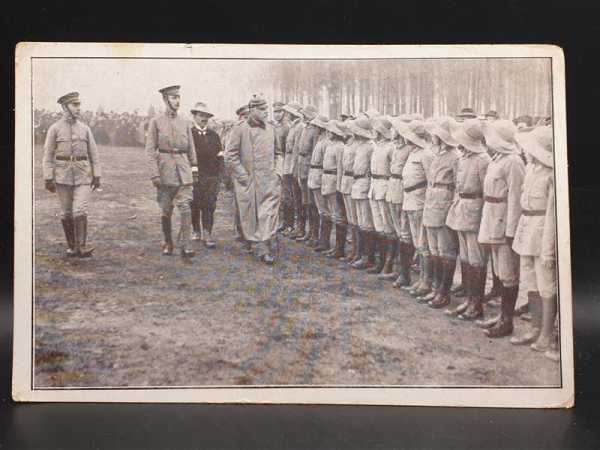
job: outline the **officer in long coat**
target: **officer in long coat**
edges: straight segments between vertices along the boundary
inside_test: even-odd
[[[428,182],[423,213],[423,224],[427,231],[428,244],[431,255],[432,270],[434,275],[434,288],[431,294],[416,299],[421,302],[427,302],[431,308],[441,308],[450,304],[450,290],[455,269],[458,246],[456,232],[446,225],[446,220],[454,195],[456,185],[455,180],[455,167],[458,159],[457,144],[450,131],[452,118],[441,118],[436,121],[429,122],[428,130],[432,138],[432,147],[434,154],[428,173]]]
[[[166,107],[164,114],[150,120],[145,148],[149,164],[149,169],[151,180],[157,191],[157,201],[161,210],[161,223],[164,237],[163,254],[168,255],[172,254],[174,246],[172,238],[172,215],[175,205],[180,212],[180,227],[178,235],[178,244],[183,258],[194,257],[194,252],[190,247],[191,227],[191,206],[193,195],[192,188],[194,179],[197,179],[197,164],[196,155],[190,122],[177,115],[180,103],[180,86],[175,85],[159,89]]]
[[[262,262],[272,266],[274,261],[271,251],[271,242],[277,232],[279,204],[281,193],[281,179],[276,170],[280,165],[279,160],[284,157],[278,146],[273,127],[267,122],[268,104],[261,95],[254,95],[249,104],[249,118],[232,131],[225,150],[225,161],[231,170],[236,198],[240,213],[241,225],[245,239],[255,246],[257,255]]]
[[[519,155],[514,136],[516,128],[509,120],[500,120],[493,122],[484,122],[483,127],[486,144],[497,152],[488,166],[484,184],[484,202],[478,239],[479,243],[489,245],[493,265],[502,284],[501,305],[500,320],[484,331],[488,337],[497,338],[511,334],[513,330],[513,316],[519,288],[519,258],[512,248],[512,243],[521,213],[520,199],[524,174],[524,163]]]
[[[483,295],[486,281],[487,269],[487,257],[485,251],[478,241],[478,235],[483,205],[483,185],[490,159],[483,141],[484,137],[479,121],[475,119],[468,119],[452,134],[458,143],[462,153],[458,160],[456,168],[456,196],[449,210],[446,222],[447,226],[456,231],[458,235],[460,264],[463,278],[462,282],[467,295],[467,300],[457,308],[448,310],[449,315],[456,315],[463,320],[474,320],[480,318],[483,314]]]
[[[557,312],[556,236],[555,201],[555,192],[553,168],[553,140],[551,127],[543,126],[526,133],[517,133],[515,137],[532,162],[527,165],[520,202],[522,209],[512,248],[520,255],[520,278],[522,288],[527,292],[532,319],[530,332],[510,340],[514,344],[531,344],[531,348],[537,351],[546,352],[552,349],[553,328]]]
[[[101,168],[99,155],[91,129],[80,120],[80,98],[78,92],[72,92],[59,98],[58,102],[63,110],[63,117],[48,128],[44,147],[43,166],[43,174],[46,189],[52,193],[58,193],[62,214],[61,220],[68,247],[67,256],[90,257],[94,249],[87,245],[87,215],[90,192],[100,187]]]

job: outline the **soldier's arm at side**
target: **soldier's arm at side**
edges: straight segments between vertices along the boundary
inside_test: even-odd
[[[240,150],[241,148],[241,131],[239,126],[233,129],[227,142],[224,154],[224,162],[238,182],[245,184],[249,178],[249,176],[241,162]]]
[[[188,142],[189,142],[187,155],[193,172],[197,172],[197,165],[198,165],[196,152],[195,148],[195,144],[192,133],[192,127],[189,123],[186,130]]]
[[[44,148],[43,162],[42,167],[44,180],[54,180],[55,155],[56,147],[56,126],[51,126],[48,131],[46,137]]]
[[[92,173],[93,178],[100,178],[102,175],[99,153],[96,142],[90,127],[89,126],[87,130],[88,136],[88,155],[90,162]]]
[[[278,176],[281,177],[283,176],[283,170],[284,146],[283,139],[278,137],[277,133],[274,133],[274,169]]]
[[[553,181],[551,176],[548,186],[548,196],[545,219],[542,237],[542,241],[541,256],[543,261],[556,261],[556,228],[555,205],[555,190]]]
[[[430,177],[430,167],[432,163],[433,159],[433,155],[430,151],[426,150],[422,150],[421,163],[425,173],[426,180],[429,181]]]
[[[149,165],[150,179],[156,179],[160,178],[160,175],[158,167],[158,130],[155,118],[152,118],[148,126],[145,149]]]
[[[522,192],[522,187],[524,179],[524,165],[520,159],[521,158],[513,158],[510,162],[507,168],[507,183],[508,187],[507,202],[507,218],[505,235],[510,238],[513,238],[521,215],[521,207],[520,200]]]

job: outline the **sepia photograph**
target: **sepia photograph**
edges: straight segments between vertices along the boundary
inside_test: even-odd
[[[15,220],[23,225],[15,234],[15,322],[13,395],[16,400],[421,404],[425,405],[571,407],[573,376],[569,217],[563,59],[560,49],[549,46],[307,46],[24,43],[17,48]]]

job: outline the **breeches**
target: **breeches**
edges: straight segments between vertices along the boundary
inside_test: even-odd
[[[300,187],[301,199],[302,205],[306,205],[313,204],[313,200],[311,195],[310,194],[310,190],[308,187],[308,179],[306,178],[298,178],[298,182]]]
[[[550,298],[557,294],[556,272],[555,267],[548,269],[543,267],[541,258],[536,256],[520,256],[520,278],[524,291],[538,291],[543,298]]]
[[[427,236],[425,228],[422,223],[423,210],[414,210],[412,211],[404,211],[406,212],[410,229],[412,241],[416,251],[423,255],[428,256],[429,252]]]
[[[331,215],[331,219],[334,223],[339,224],[345,224],[347,220],[346,215],[344,204],[343,194],[336,192],[331,194],[326,195],[325,198],[328,204]]]
[[[320,188],[316,189],[312,189],[311,191],[314,202],[316,206],[320,216],[327,219],[331,218],[331,212],[328,201],[326,199],[322,194]]]
[[[176,206],[181,213],[186,212],[190,210],[193,197],[193,190],[191,185],[187,186],[162,186],[157,189],[157,201],[161,209],[162,215],[170,217],[175,206]]]
[[[56,184],[56,189],[60,203],[62,218],[82,216],[87,215],[87,209],[89,197],[91,192],[91,188],[89,184],[75,185]]]
[[[370,204],[373,220],[375,230],[379,233],[383,233],[389,235],[394,233],[394,229],[392,216],[390,208],[388,203],[384,200],[376,200],[370,199]]]
[[[357,219],[356,206],[353,201],[350,194],[342,194],[344,204],[346,211],[347,220],[350,225],[358,225]]]
[[[432,255],[450,259],[455,259],[457,255],[458,247],[456,232],[445,225],[438,227],[426,227],[429,249]]]
[[[402,210],[402,204],[388,203],[389,209],[390,209],[393,227],[397,238],[402,242],[407,243],[411,243],[412,240],[409,222],[407,212]]]
[[[357,222],[359,227],[364,231],[375,231],[373,220],[369,199],[351,199],[356,208]]]
[[[487,266],[487,257],[486,252],[477,240],[478,232],[468,231],[457,231],[458,237],[460,257],[461,261],[474,267],[483,268]]]
[[[519,255],[516,254],[508,244],[490,244],[490,252],[495,273],[505,287],[513,287],[519,285]]]

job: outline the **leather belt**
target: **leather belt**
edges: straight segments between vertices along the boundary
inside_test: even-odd
[[[353,177],[356,181],[356,179],[367,178],[367,175],[365,174],[360,175],[354,174]]]
[[[490,203],[504,203],[508,200],[507,199],[506,197],[500,197],[484,196],[484,201]]]
[[[173,150],[163,149],[159,149],[160,154],[161,153],[170,154],[186,154],[187,152],[187,150]]]
[[[56,161],[57,160],[64,161],[83,161],[88,160],[88,157],[86,156],[64,156],[59,155],[55,156]]]
[[[432,187],[436,188],[440,188],[445,189],[452,191],[455,189],[455,185],[452,183],[442,183],[436,182],[432,184]]]
[[[372,173],[371,178],[375,179],[379,179],[388,180],[389,178],[389,176],[383,175],[377,175],[373,174]]]
[[[324,174],[335,175],[337,174],[337,170],[335,169],[324,169],[323,172]]]
[[[422,182],[416,184],[412,186],[404,188],[404,192],[408,193],[418,189],[427,187],[427,183],[426,181],[422,181]]]
[[[354,175],[352,171],[345,171],[344,174],[344,176],[353,177]]]
[[[322,169],[322,166],[320,165],[315,165],[311,164],[310,167],[312,169]]]
[[[527,216],[544,216],[546,213],[546,211],[544,210],[522,210],[522,215]]]
[[[402,180],[402,175],[400,174],[391,174],[391,178],[399,179]]]
[[[484,194],[480,193],[459,193],[459,197],[465,199],[473,199],[482,198]]]

